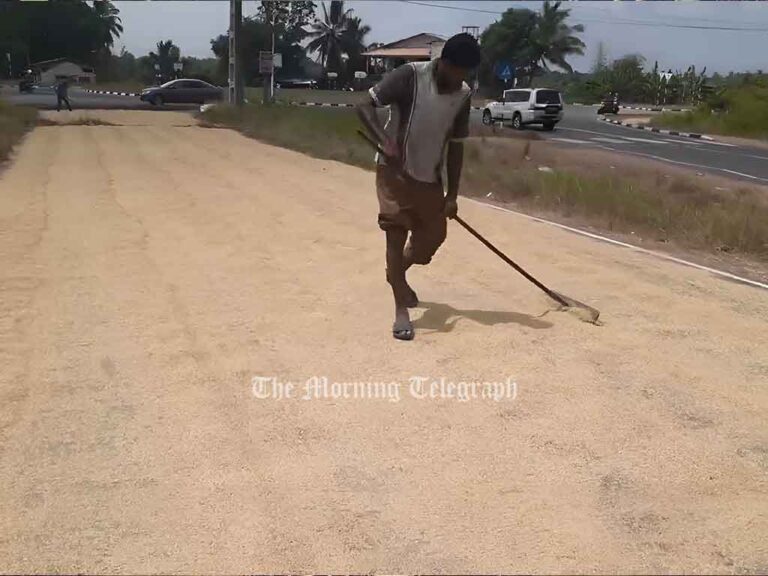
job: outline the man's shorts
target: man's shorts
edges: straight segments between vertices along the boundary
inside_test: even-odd
[[[412,231],[407,249],[411,254],[414,262],[418,264],[427,264],[446,237],[446,218],[444,212],[444,191],[442,182],[428,183],[417,181],[406,175],[401,180],[398,176],[400,172],[386,165],[377,165],[376,184],[379,207],[378,223],[382,230],[402,229]]]

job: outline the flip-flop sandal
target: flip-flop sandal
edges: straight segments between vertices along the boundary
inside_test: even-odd
[[[392,333],[394,338],[400,340],[409,341],[414,339],[415,333],[414,329],[411,323],[409,321],[406,328],[397,326],[397,322],[393,324]]]

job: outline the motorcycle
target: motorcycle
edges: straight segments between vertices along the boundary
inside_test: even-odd
[[[19,81],[19,93],[25,93],[25,92],[29,93],[33,92],[34,88],[34,79],[29,77],[23,78]]]
[[[619,103],[618,94],[610,97],[603,100],[597,112],[598,115],[605,114],[618,114],[620,107]]]

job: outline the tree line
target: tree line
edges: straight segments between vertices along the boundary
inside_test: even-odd
[[[586,46],[579,36],[585,31],[582,25],[569,25],[570,10],[557,1],[546,0],[539,11],[511,7],[481,33],[480,41],[483,58],[477,75],[481,89],[488,96],[498,96],[501,90],[513,86],[545,86],[562,90],[570,101],[595,102],[611,92],[618,92],[623,100],[661,104],[685,104],[696,103],[716,93],[719,85],[734,81],[734,77],[706,76],[706,69],[698,71],[692,66],[684,71],[663,70],[657,62],[650,70],[641,55],[626,55],[610,63],[601,42],[594,66],[589,73],[575,73],[569,61],[574,55],[583,55]],[[137,57],[123,49],[118,55],[113,53],[114,42],[124,32],[119,11],[109,0],[50,0],[46,2],[0,1],[0,55],[10,55],[9,66],[0,66],[0,77],[17,77],[36,62],[63,57],[94,67],[100,81],[133,81],[148,83],[170,79],[177,74],[173,64],[183,63],[183,76],[200,78],[215,84],[225,84],[228,76],[229,41],[226,32],[210,40],[212,58],[185,57],[171,39],[161,39],[148,54]],[[270,51],[274,34],[275,51],[282,54],[283,65],[278,74],[284,77],[318,77],[329,72],[337,73],[341,84],[352,82],[355,71],[366,69],[364,51],[382,45],[365,42],[371,30],[342,0],[316,3],[312,0],[261,0],[256,14],[243,20],[239,47],[245,84],[256,85],[262,80],[258,70],[259,51]],[[514,79],[503,80],[497,75],[500,62],[514,69]]]

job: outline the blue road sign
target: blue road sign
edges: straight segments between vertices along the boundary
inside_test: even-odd
[[[506,82],[515,77],[515,67],[508,62],[502,62],[497,62],[494,71],[495,75],[500,79]]]

